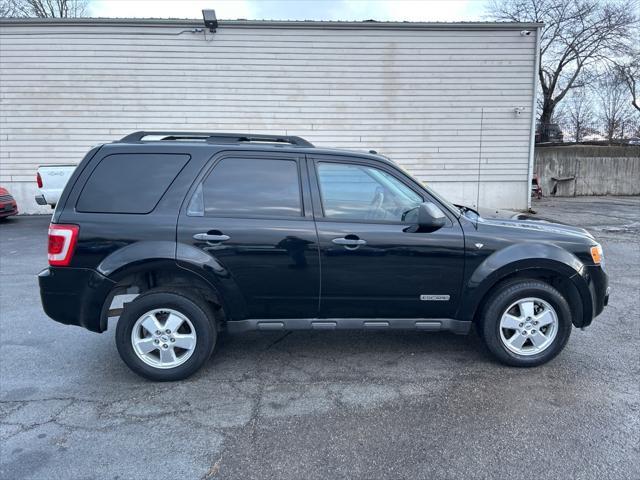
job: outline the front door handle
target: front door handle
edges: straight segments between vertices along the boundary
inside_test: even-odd
[[[198,233],[193,235],[194,239],[203,241],[212,242],[223,242],[228,240],[231,238],[227,235],[221,234]]]
[[[347,249],[354,250],[361,246],[366,245],[366,241],[353,236],[354,238],[349,238],[343,237],[339,238],[335,238],[331,241],[335,244],[343,246]],[[347,236],[350,237],[352,236]]]

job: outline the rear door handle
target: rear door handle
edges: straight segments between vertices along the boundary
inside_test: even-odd
[[[366,245],[367,241],[360,239],[336,238],[332,240],[333,243],[338,245],[355,246]]]
[[[347,248],[356,248],[360,246],[366,245],[366,241],[362,239],[346,238],[343,237],[339,238],[335,238],[331,241],[335,244],[344,246]]]
[[[228,240],[231,238],[227,235],[221,234],[216,235],[216,234],[201,233],[193,234],[193,238],[197,240],[212,242],[223,242]]]

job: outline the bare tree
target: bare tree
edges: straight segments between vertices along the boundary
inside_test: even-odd
[[[585,134],[587,126],[593,123],[594,117],[594,107],[589,94],[586,88],[579,88],[572,91],[567,98],[565,107],[566,114],[565,116],[575,142],[581,142]]]
[[[593,0],[492,0],[488,7],[489,15],[499,21],[534,22],[543,22],[540,44],[540,65],[538,73],[542,91],[540,123],[544,125],[551,122],[555,109],[571,89],[582,85],[577,82],[583,72],[626,49],[632,41],[632,30],[638,26],[637,8],[639,0],[621,0],[616,2]]]
[[[631,54],[630,58],[625,62],[617,63],[615,68],[627,87],[631,98],[631,105],[640,112],[640,88],[638,84],[640,83],[640,49]]]
[[[616,138],[620,138],[624,137],[630,121],[631,113],[625,81],[616,69],[609,69],[602,77],[597,86],[597,95],[599,106],[599,115],[602,122],[604,123],[606,136],[610,143]]]
[[[0,16],[5,17],[17,17],[62,18],[81,17],[87,15],[88,4],[88,0],[0,0]]]
[[[0,0],[0,18],[8,18],[17,17],[21,16],[17,4],[17,0]]]

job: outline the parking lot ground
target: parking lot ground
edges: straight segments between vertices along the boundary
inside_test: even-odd
[[[17,217],[0,225],[0,478],[5,479],[250,479],[381,478],[640,479],[640,197],[603,197],[599,198],[547,199],[533,203],[538,216],[589,228],[603,244],[612,288],[610,304],[586,331],[574,330],[565,351],[551,363],[534,369],[507,368],[492,361],[475,334],[464,336],[407,332],[324,332],[260,333],[225,337],[207,365],[195,377],[179,383],[155,384],[133,375],[119,359],[113,339],[114,328],[101,335],[52,322],[42,312],[35,275],[46,263],[47,217]]]

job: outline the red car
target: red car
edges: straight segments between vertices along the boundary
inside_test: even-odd
[[[15,200],[9,192],[4,188],[0,186],[0,220],[12,215],[17,215],[18,211],[17,205]]]

